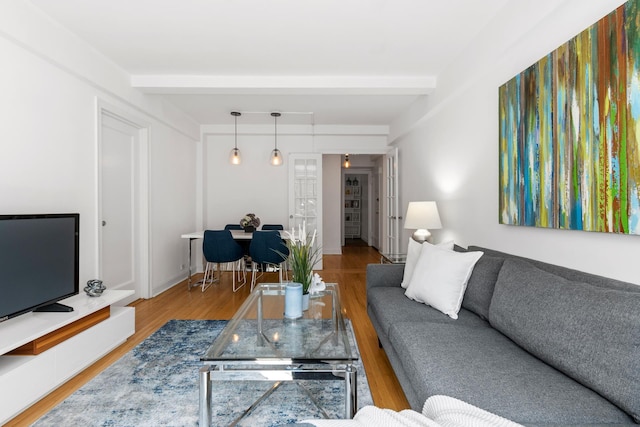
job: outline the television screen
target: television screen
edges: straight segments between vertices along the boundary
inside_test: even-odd
[[[0,321],[53,304],[60,300],[79,293],[79,214],[38,214],[36,215],[0,215]]]

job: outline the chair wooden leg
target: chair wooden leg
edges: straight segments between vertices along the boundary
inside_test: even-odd
[[[202,280],[201,291],[204,292],[212,283],[213,282],[213,278],[210,279],[212,280],[208,280],[210,274],[212,274],[211,267],[212,269],[212,263],[207,262],[205,268],[204,275]]]

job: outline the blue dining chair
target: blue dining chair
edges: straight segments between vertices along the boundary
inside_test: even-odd
[[[202,285],[202,293],[214,282],[220,280],[221,276],[221,264],[226,263],[231,264],[233,283],[233,293],[246,284],[246,270],[244,267],[244,253],[242,248],[233,238],[229,230],[205,230],[203,242],[203,254],[207,262]],[[242,285],[236,288],[236,266],[238,270],[238,281],[242,280]],[[214,264],[217,264],[218,276],[217,280],[215,276]]]
[[[242,247],[245,258],[245,262],[247,257],[248,258],[249,254],[249,241],[239,241],[238,244]],[[226,224],[224,229],[227,230],[238,230],[242,231],[244,229],[238,224]]]
[[[279,224],[264,224],[262,227],[263,232],[264,231],[273,230],[284,230],[284,229],[283,225]]]
[[[279,275],[279,281],[282,282],[283,276],[283,263],[285,263],[289,255],[289,251],[287,247],[283,242],[278,230],[269,230],[267,231],[255,231],[251,241],[249,251],[252,262],[252,272],[251,289],[252,291],[256,283],[257,273],[261,270],[266,270],[269,266],[277,268]]]
[[[263,231],[274,230],[283,231],[284,229],[283,225],[281,224],[265,224],[261,227]],[[283,268],[286,273],[288,270],[288,260],[286,260],[281,268]],[[282,240],[284,241],[282,242],[286,244],[286,240]]]

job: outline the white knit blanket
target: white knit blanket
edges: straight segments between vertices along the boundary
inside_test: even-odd
[[[353,420],[306,420],[305,422],[320,427],[444,427],[522,427],[521,425],[476,407],[467,403],[451,397],[438,395],[430,397],[425,403],[421,414],[412,410],[405,410],[398,412],[392,410],[378,408],[374,406],[366,406],[359,410]]]

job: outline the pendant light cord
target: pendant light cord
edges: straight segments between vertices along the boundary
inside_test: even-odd
[[[234,115],[234,147],[237,151],[237,115]]]
[[[277,150],[277,118],[282,114],[278,112],[272,112],[271,115],[272,116],[274,117],[274,133],[275,139],[274,137],[275,145],[275,150]]]

